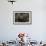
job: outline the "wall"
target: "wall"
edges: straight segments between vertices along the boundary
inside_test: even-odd
[[[31,35],[30,37],[35,40],[39,41],[42,40],[46,40],[46,36],[45,38],[46,32],[45,34],[46,30],[45,32],[46,29],[45,26],[46,28],[46,21],[45,23],[46,18],[45,14],[46,16],[45,10],[46,12],[45,8],[44,4],[45,5],[43,1],[41,0],[17,0],[13,5],[9,2],[6,0],[0,0],[0,40],[12,40],[10,39],[15,40],[15,38],[16,38],[18,33],[21,32],[25,32]],[[31,11],[32,9],[32,25],[14,25],[13,22],[13,11]]]

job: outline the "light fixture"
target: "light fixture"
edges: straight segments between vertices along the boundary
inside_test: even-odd
[[[12,4],[17,1],[14,0],[8,0],[8,2],[11,2]]]

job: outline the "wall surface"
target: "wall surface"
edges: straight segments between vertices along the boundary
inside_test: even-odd
[[[45,4],[46,6],[45,1],[46,0],[42,1],[44,0],[17,0],[13,5],[9,2],[6,0],[0,0],[0,40],[15,40],[15,38],[16,38],[18,33],[21,32],[25,32],[31,35],[30,37],[34,40],[40,41],[41,40],[46,40],[46,12],[45,14],[46,10],[45,8],[46,8]],[[31,11],[32,9],[32,25],[14,25],[13,22],[13,11]]]

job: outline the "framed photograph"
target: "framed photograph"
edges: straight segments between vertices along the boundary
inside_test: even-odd
[[[23,24],[27,25],[28,24],[32,24],[32,11],[13,11],[13,24],[15,24],[19,25]]]

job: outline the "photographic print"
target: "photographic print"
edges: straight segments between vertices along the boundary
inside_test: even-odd
[[[14,11],[13,14],[13,24],[32,24],[32,11]]]

